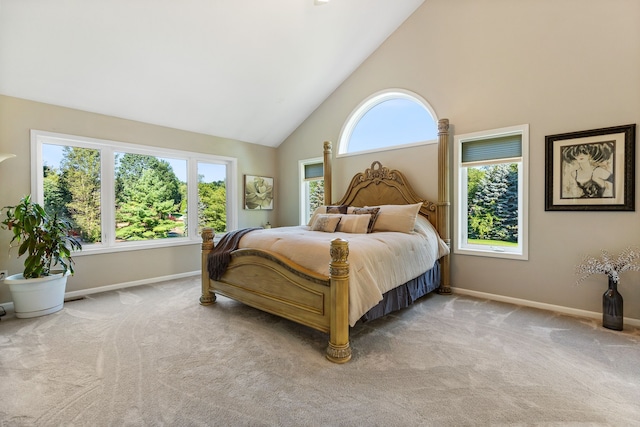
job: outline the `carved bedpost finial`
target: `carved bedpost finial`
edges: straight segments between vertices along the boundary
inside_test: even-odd
[[[330,141],[324,141],[323,146],[325,152],[329,151],[330,153],[332,150],[332,142]]]
[[[209,250],[213,249],[214,244],[213,240],[214,236],[214,232],[212,228],[203,228],[202,233],[201,231],[202,243],[202,250]]]
[[[330,252],[331,259],[330,268],[330,273],[332,277],[339,277],[348,276],[349,272],[349,264],[347,260],[349,254],[348,241],[341,238],[336,238],[331,241]]]
[[[438,122],[438,133],[448,133],[449,129],[449,120],[445,118],[446,119],[440,119]]]

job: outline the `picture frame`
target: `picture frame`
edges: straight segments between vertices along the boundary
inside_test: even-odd
[[[546,192],[545,211],[635,211],[635,156],[636,124],[618,126],[545,136],[545,188]]]
[[[274,179],[270,177],[255,175],[244,175],[244,209],[251,210],[272,210],[274,205]]]

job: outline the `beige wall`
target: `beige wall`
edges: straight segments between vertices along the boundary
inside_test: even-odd
[[[606,288],[606,277],[597,276],[576,287],[574,269],[584,254],[599,254],[600,248],[616,252],[629,245],[640,245],[640,212],[544,212],[545,135],[606,127],[640,122],[640,5],[636,0],[557,1],[545,0],[428,0],[279,147],[278,156],[283,207],[278,220],[284,224],[297,224],[297,160],[322,155],[322,140],[332,140],[336,148],[342,125],[355,107],[371,94],[386,88],[398,87],[416,92],[430,103],[440,118],[450,118],[453,133],[460,134],[528,123],[530,127],[529,261],[520,261],[454,255],[452,259],[452,286],[460,288],[595,312],[601,312],[601,296]],[[352,175],[363,170],[376,160],[405,172],[421,195],[435,199],[437,195],[435,179],[435,147],[429,146],[335,160],[334,200],[339,198]],[[640,272],[628,272],[623,275],[620,290],[625,299],[625,316],[640,320]]]
[[[244,174],[276,175],[276,149],[268,147],[178,130],[4,96],[0,96],[0,152],[11,152],[18,156],[0,164],[0,206],[15,204],[21,197],[30,192],[30,130],[34,129],[88,137],[191,151],[238,158],[238,202],[242,203],[242,178]],[[199,244],[173,248],[151,249],[108,254],[76,256],[76,274],[68,280],[67,292],[180,274],[200,270]],[[7,250],[10,237],[9,231],[0,231],[0,269],[8,269],[10,274],[21,273],[23,259],[16,259],[15,249],[10,255]],[[245,211],[239,206],[239,227],[260,225],[268,221],[275,223],[278,206],[270,212]],[[10,296],[6,288],[0,285],[0,303],[10,301]]]

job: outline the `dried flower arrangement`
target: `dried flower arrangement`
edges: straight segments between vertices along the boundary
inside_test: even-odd
[[[581,264],[576,267],[576,274],[582,275],[577,281],[578,284],[594,274],[605,274],[613,281],[618,283],[620,274],[626,271],[640,271],[640,253],[637,248],[627,247],[614,259],[606,250],[602,250],[600,259],[592,256],[586,256]]]

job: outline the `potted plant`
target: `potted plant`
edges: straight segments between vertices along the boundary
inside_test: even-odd
[[[81,249],[81,243],[69,234],[72,228],[71,223],[55,214],[48,214],[42,206],[32,201],[28,194],[15,206],[5,206],[6,217],[0,224],[14,234],[10,242],[10,248],[18,247],[18,257],[26,254],[23,273],[10,276],[5,279],[10,288],[16,316],[22,318],[34,317],[53,313],[62,309],[68,274],[74,274],[72,252]]]
[[[626,271],[640,271],[640,252],[634,248],[628,247],[619,254],[617,258],[612,257],[606,250],[602,250],[599,258],[591,256],[586,256],[581,264],[576,267],[576,274],[582,275],[577,281],[578,284],[593,274],[605,274],[608,278],[608,289],[603,295],[603,327],[615,330],[623,330],[623,299],[617,289],[620,279],[620,274]]]

